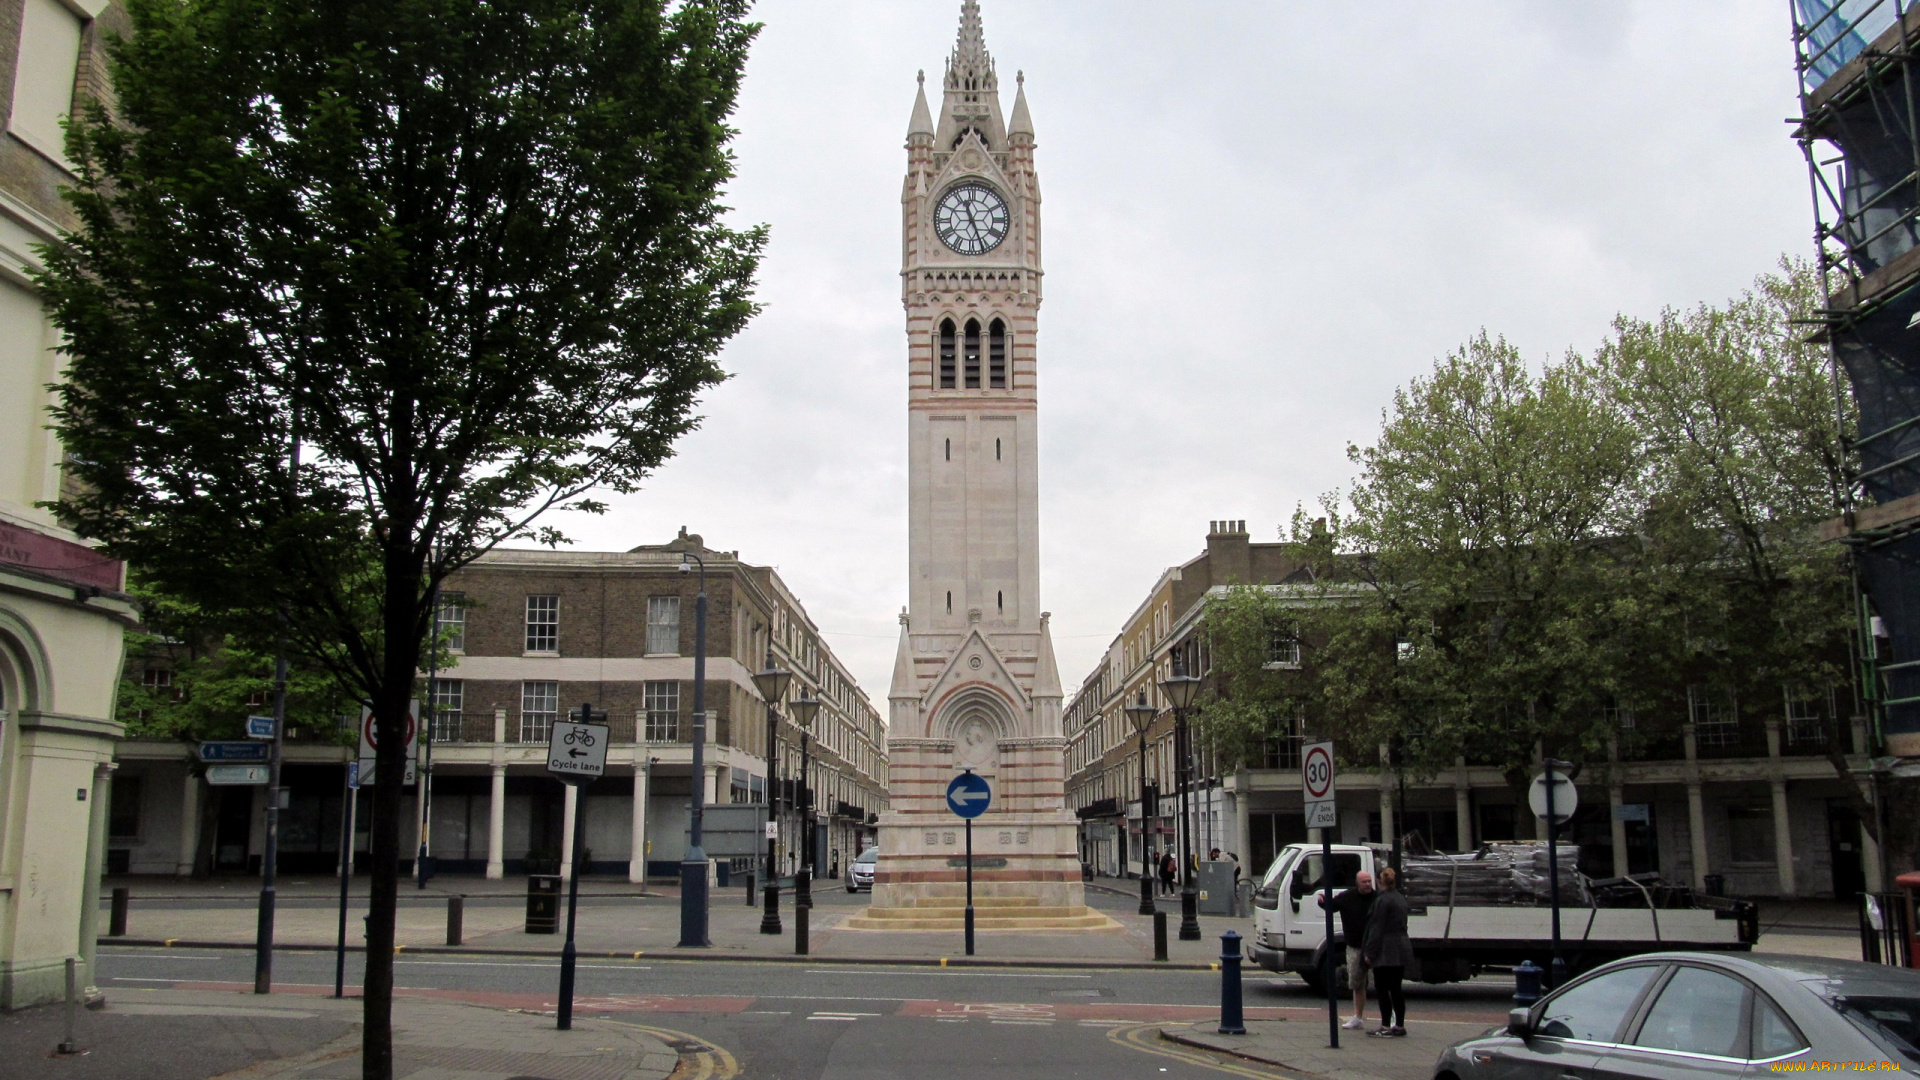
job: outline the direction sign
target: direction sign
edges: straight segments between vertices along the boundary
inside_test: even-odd
[[[346,781],[348,790],[358,790],[361,786],[359,763],[355,761],[347,762],[347,774]]]
[[[270,757],[270,747],[262,743],[250,741],[209,741],[200,743],[198,750],[199,758],[202,762],[267,762]]]
[[[1556,769],[1554,778],[1553,813],[1556,823],[1563,824],[1573,816],[1579,805],[1578,792],[1573,782],[1563,773]],[[1534,778],[1529,793],[1530,808],[1536,817],[1545,820],[1548,816],[1548,802],[1546,776],[1544,772]]]
[[[946,794],[947,804],[954,813],[964,819],[971,819],[984,813],[991,804],[991,791],[988,780],[968,771],[958,775],[950,782]]]
[[[603,776],[610,733],[609,725],[556,720],[551,727],[547,771],[569,782],[582,782]]]
[[[1302,776],[1305,824],[1309,829],[1337,827],[1336,784],[1332,742],[1319,742],[1304,746],[1302,758]]]
[[[206,779],[209,784],[214,786],[235,785],[266,785],[269,781],[269,768],[264,765],[236,764],[210,765],[207,770]]]
[[[274,737],[275,725],[273,716],[248,716],[247,721],[247,736],[252,739],[270,740]]]

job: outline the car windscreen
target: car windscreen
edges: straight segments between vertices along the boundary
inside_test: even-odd
[[[1920,1062],[1920,995],[1893,994],[1849,993],[1832,998],[1833,1006],[1874,1038],[1911,1061]]]
[[[869,848],[857,855],[856,862],[870,864],[877,862],[877,848]]]

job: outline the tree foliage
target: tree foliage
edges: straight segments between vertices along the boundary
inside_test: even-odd
[[[714,354],[752,316],[751,279],[765,236],[727,226],[719,192],[731,173],[728,127],[753,26],[743,0],[351,0],[319,6],[282,0],[127,0],[134,34],[110,49],[114,105],[87,108],[68,131],[80,182],[67,193],[81,224],[69,243],[49,249],[39,284],[67,341],[68,371],[54,414],[77,484],[58,508],[68,520],[254,651],[284,646],[335,674],[373,713],[394,756],[431,620],[428,590],[448,573],[504,539],[561,539],[535,519],[555,506],[597,511],[594,489],[631,490],[694,425],[697,394],[723,378]],[[375,790],[366,1075],[387,1076],[398,789]]]

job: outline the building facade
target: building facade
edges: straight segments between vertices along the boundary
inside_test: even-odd
[[[1042,295],[1040,196],[1034,162],[1035,137],[1020,75],[1010,116],[1002,118],[997,70],[986,48],[978,4],[965,0],[955,49],[945,67],[938,118],[929,108],[923,77],[910,118],[902,202],[902,296],[908,337],[909,593],[888,702],[892,792],[876,874],[875,907],[900,907],[956,887],[966,871],[953,863],[957,821],[943,799],[947,782],[963,768],[989,778],[994,802],[975,834],[975,851],[992,866],[974,872],[975,886],[988,894],[1032,896],[1047,906],[1082,906],[1072,815],[1064,809],[1064,748],[1060,685],[1038,587],[1037,315]]]
[[[423,840],[437,870],[500,876],[567,871],[577,856],[585,873],[678,878],[695,782],[708,804],[773,803],[780,826],[779,870],[792,874],[805,844],[799,786],[803,735],[783,710],[769,755],[767,710],[750,677],[769,661],[794,673],[789,696],[806,691],[823,702],[806,737],[807,798],[819,873],[836,873],[870,841],[887,796],[886,748],[880,716],[778,575],[683,532],[669,543],[616,552],[496,550],[449,578],[442,595],[442,632],[453,666],[422,677],[434,700],[419,753],[429,787]],[[137,821],[117,827],[110,847],[116,868],[135,873],[256,872],[263,839],[262,792],[253,788],[208,788],[180,743],[129,742],[120,753],[126,780],[139,780]],[[353,751],[330,732],[310,732],[288,744],[285,774],[293,795],[281,818],[281,859],[286,872],[325,871],[338,859],[345,764]],[[544,770],[552,722],[588,703],[605,713],[613,734],[604,777],[580,789],[582,802]],[[707,599],[704,771],[692,774],[693,674],[700,574],[690,555],[704,562]],[[406,797],[408,852],[417,851],[422,823],[416,787]],[[585,852],[572,850],[574,814],[585,813]],[[361,814],[354,846],[364,852],[369,821]],[[777,763],[779,783],[769,786],[769,759]]]
[[[1715,883],[1740,896],[1842,896],[1880,887],[1879,856],[1824,748],[1823,729],[1834,717],[1808,713],[1800,703],[1758,723],[1693,701],[1677,738],[1658,740],[1584,770],[1578,782],[1580,809],[1564,835],[1582,848],[1582,868],[1594,877],[1649,872],[1703,888]],[[1139,736],[1124,709],[1142,696],[1158,710],[1146,734],[1147,783],[1159,787],[1157,813],[1145,821],[1146,843],[1155,851],[1178,847],[1173,718],[1156,685],[1171,672],[1169,655],[1181,649],[1211,686],[1205,643],[1206,605],[1235,585],[1251,585],[1302,602],[1319,595],[1301,547],[1291,543],[1253,543],[1243,521],[1213,521],[1202,554],[1164,572],[1067,704],[1071,754],[1070,803],[1082,820],[1082,851],[1098,873],[1138,876],[1142,834]],[[1533,838],[1537,822],[1500,770],[1463,761],[1437,778],[1405,778],[1405,803],[1397,806],[1402,778],[1391,768],[1339,770],[1337,842],[1381,841],[1414,832],[1436,850],[1465,851],[1485,841]],[[1301,719],[1279,722],[1260,759],[1226,770],[1198,736],[1190,802],[1196,851],[1203,857],[1215,847],[1238,857],[1244,870],[1257,876],[1285,844],[1306,841],[1300,771]],[[1865,718],[1847,718],[1849,768],[1863,774],[1870,766]],[[1302,664],[1301,642],[1276,640],[1267,667],[1284,671]]]
[[[27,273],[39,265],[32,245],[53,242],[76,224],[58,190],[74,180],[60,123],[79,101],[105,93],[105,35],[126,30],[125,11],[102,0],[0,0],[0,224],[0,1011],[53,1000],[64,994],[64,960],[79,955],[86,965],[80,976],[91,984],[95,909],[112,753],[123,727],[112,719],[126,629],[135,622],[120,564],[102,558],[39,505],[60,496],[63,450],[48,426],[49,385],[59,379],[58,336]]]

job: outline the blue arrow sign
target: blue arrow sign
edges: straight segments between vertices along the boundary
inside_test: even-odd
[[[249,715],[247,719],[247,734],[250,739],[273,739],[275,724],[272,716]]]
[[[262,742],[244,741],[208,741],[199,744],[198,752],[201,762],[265,762],[269,760],[271,745]]]
[[[985,813],[991,802],[991,789],[986,779],[969,771],[956,776],[950,783],[946,793],[947,804],[955,814],[964,819],[970,819]]]

